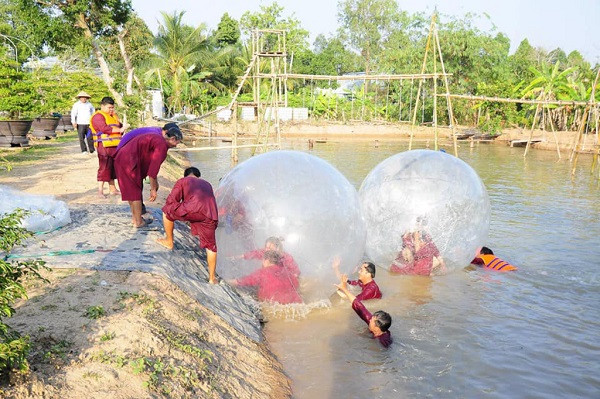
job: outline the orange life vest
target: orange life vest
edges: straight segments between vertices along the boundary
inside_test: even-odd
[[[485,265],[484,268],[491,269],[497,271],[503,271],[501,272],[518,270],[518,268],[499,258],[494,255],[490,254],[486,255],[482,254],[478,256],[483,260]]]
[[[117,147],[121,139],[122,135],[119,130],[120,126],[120,122],[116,114],[111,115],[100,110],[93,114],[90,120],[90,129],[92,132],[94,139],[94,146],[97,148],[100,141],[104,147]],[[109,134],[102,133],[98,133],[94,127],[92,121],[93,117],[98,114],[101,114],[104,118],[107,125],[113,127],[113,132]]]

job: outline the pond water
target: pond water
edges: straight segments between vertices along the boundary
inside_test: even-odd
[[[522,157],[523,149],[481,144],[472,149],[462,145],[459,156],[476,170],[487,187],[492,208],[489,245],[498,256],[520,267],[518,272],[504,274],[469,268],[436,278],[391,275],[384,269],[378,270],[376,279],[384,294],[384,299],[365,303],[370,310],[386,309],[393,317],[392,334],[395,343],[387,350],[370,338],[366,327],[346,303],[335,303],[330,307],[313,311],[303,318],[271,317],[265,327],[266,338],[292,380],[295,398],[485,397],[494,398],[530,398],[600,397],[600,187],[589,174],[591,159],[583,157],[572,180],[568,161],[556,162],[556,153],[551,151],[531,151],[526,159]],[[311,153],[332,162],[357,188],[373,167],[389,156],[407,149],[405,143],[328,143],[316,143]],[[189,152],[193,163],[213,185],[230,169],[229,151]],[[309,151],[305,140],[287,142],[283,148]],[[246,150],[240,154],[240,162],[251,154]]]

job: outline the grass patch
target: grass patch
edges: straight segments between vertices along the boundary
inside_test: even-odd
[[[100,341],[103,342],[109,341],[115,338],[116,337],[116,333],[114,332],[106,332],[100,337]]]
[[[105,316],[106,312],[104,308],[101,306],[89,306],[84,314],[85,317],[92,319],[98,319],[104,316]]]
[[[65,340],[62,340],[51,346],[49,350],[43,356],[44,360],[54,360],[59,359],[63,360],[65,359],[71,345],[71,343]]]
[[[20,165],[24,165],[45,159],[54,154],[60,151],[61,147],[59,144],[74,141],[78,139],[77,132],[72,131],[61,135],[52,140],[36,141],[30,140],[30,147],[22,148],[0,149],[0,174],[6,173],[16,166]]]

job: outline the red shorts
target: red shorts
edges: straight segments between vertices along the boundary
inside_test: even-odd
[[[163,207],[163,212],[167,219],[171,221],[179,220],[180,221],[186,221],[190,222],[192,234],[199,237],[200,247],[207,249],[213,252],[217,252],[215,232],[218,225],[218,221],[208,218],[204,215],[196,213],[192,214],[189,213],[182,215],[178,212],[179,208],[171,212],[168,209],[165,213],[165,207]]]
[[[100,144],[97,149],[97,151],[99,162],[99,167],[97,175],[97,181],[106,182],[116,179],[116,174],[114,164],[114,158],[116,151],[116,147],[112,147],[106,148]]]

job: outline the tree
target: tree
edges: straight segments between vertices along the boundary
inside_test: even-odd
[[[301,27],[300,21],[292,15],[286,18],[282,16],[284,8],[274,1],[270,6],[260,5],[260,12],[251,13],[248,11],[243,14],[240,20],[240,25],[242,32],[246,37],[250,36],[251,32],[256,29],[278,29],[286,31],[286,44],[288,53],[293,54],[308,48],[308,40],[309,32]]]
[[[75,1],[53,0],[35,0],[35,3],[45,8],[48,14],[59,16],[78,28],[85,39],[90,45],[102,72],[103,78],[111,94],[119,106],[125,107],[122,95],[115,89],[113,84],[114,80],[110,73],[110,69],[99,43],[99,38],[116,35],[119,29],[126,24],[132,11],[131,0],[83,0]]]
[[[162,12],[163,21],[160,25],[154,43],[158,53],[154,65],[148,73],[155,76],[162,80],[162,85],[165,92],[170,110],[179,111],[186,105],[190,106],[189,98],[203,89],[214,93],[218,92],[221,85],[216,85],[208,80],[212,75],[212,65],[219,62],[218,58],[208,50],[208,43],[205,31],[207,27],[203,24],[195,28],[184,24],[182,20],[184,12],[176,12],[169,14]],[[184,83],[186,92],[186,98],[184,98]],[[194,86],[197,81],[198,89]]]
[[[358,71],[359,66],[359,61],[356,54],[348,50],[341,40],[337,37],[326,38],[323,34],[316,37],[314,44],[314,53],[311,65],[311,73],[325,75],[340,75],[345,73]]]
[[[360,52],[364,62],[365,73],[370,74],[372,70],[377,68],[375,62],[382,51],[384,43],[396,28],[398,23],[405,16],[398,9],[396,0],[341,0],[338,4],[338,20],[341,25],[340,30],[340,35],[348,43],[350,47]]]
[[[223,47],[236,44],[239,40],[240,36],[240,30],[238,21],[230,17],[228,13],[224,13],[219,23],[216,31],[214,35],[218,47]]]

